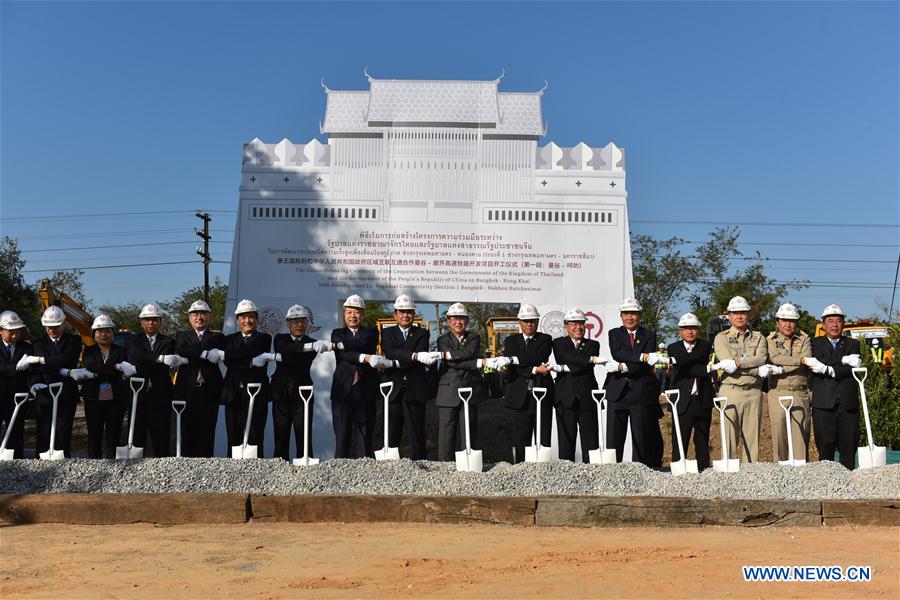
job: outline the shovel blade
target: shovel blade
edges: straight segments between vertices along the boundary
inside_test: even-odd
[[[670,464],[672,476],[679,476],[691,473],[698,473],[697,460],[687,460],[683,459]]]
[[[307,458],[300,457],[293,460],[292,463],[295,466],[310,466],[317,465],[320,461],[320,459],[316,458],[307,457]]]
[[[63,460],[65,457],[64,451],[52,449],[45,452],[40,453],[40,460]]]
[[[399,449],[397,448],[388,447],[381,450],[375,450],[375,458],[380,461],[387,460],[400,460]]]
[[[0,461],[13,460],[14,458],[14,449],[4,449],[0,451]]]
[[[609,449],[603,450],[599,449],[589,450],[589,460],[590,464],[616,464],[616,453],[615,449]]]
[[[859,468],[872,468],[886,465],[886,447],[875,446],[872,450],[867,446],[858,448],[858,452]]]
[[[806,464],[806,461],[802,459],[796,459],[792,460],[777,461],[779,465],[788,466],[801,466]]]
[[[552,449],[548,447],[527,446],[525,449],[525,462],[538,463],[550,462],[552,459]]]
[[[257,446],[253,445],[239,446],[232,446],[232,458],[237,459],[255,459],[258,457],[257,452]]]
[[[722,460],[713,460],[713,468],[715,472],[734,473],[739,472],[740,466],[739,459],[722,459]]]
[[[483,466],[481,450],[472,450],[469,454],[464,450],[455,453],[457,471],[482,472]]]
[[[131,446],[133,447],[124,446],[126,447],[116,447],[116,459],[138,459],[143,458],[143,448],[137,447]]]

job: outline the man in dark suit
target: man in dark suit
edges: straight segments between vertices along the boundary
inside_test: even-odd
[[[223,350],[208,350],[207,359],[223,362],[227,369],[221,395],[225,410],[226,429],[229,448],[242,445],[246,423],[250,420],[248,444],[257,446],[257,457],[263,458],[264,433],[269,409],[270,391],[267,364],[277,358],[271,351],[272,337],[267,333],[258,331],[258,309],[252,301],[245,299],[238,302],[234,313],[239,330],[226,336]],[[255,397],[252,414],[250,414],[250,396],[246,385],[250,383],[259,383],[262,387]]]
[[[286,318],[289,334],[277,334],[274,339],[274,352],[277,365],[271,381],[272,391],[272,408],[274,432],[274,455],[290,462],[290,435],[293,427],[297,456],[303,456],[306,440],[309,439],[309,456],[314,457],[312,442],[313,398],[310,399],[308,428],[304,428],[305,406],[298,391],[299,386],[312,386],[311,366],[318,353],[330,351],[332,347],[330,342],[315,340],[307,335],[310,313],[306,306],[294,305],[287,310]]]
[[[499,369],[506,367],[503,403],[509,409],[512,422],[514,453],[514,462],[518,463],[524,460],[525,447],[531,445],[532,435],[535,431],[537,404],[531,391],[536,387],[542,387],[548,390],[541,403],[541,421],[540,442],[543,447],[550,447],[554,396],[554,385],[549,364],[549,358],[552,351],[552,337],[546,334],[537,332],[539,313],[534,305],[522,303],[517,316],[521,333],[507,336],[503,343],[503,356],[488,359],[488,366]]]
[[[2,341],[0,348],[0,423],[9,428],[15,405],[15,393],[28,393],[28,375],[27,370],[31,365],[22,357],[34,355],[32,343],[23,339],[25,324],[14,311],[4,311],[0,316],[0,337]],[[14,450],[14,458],[24,458],[24,436],[25,406],[19,410],[6,447]]]
[[[635,298],[627,298],[620,307],[620,316],[623,326],[609,330],[609,345],[612,358],[604,386],[607,391],[608,406],[612,409],[607,422],[608,439],[612,440],[616,448],[617,460],[621,462],[629,421],[631,426],[633,460],[658,469],[662,464],[663,443],[658,421],[662,414],[659,398],[660,393],[659,382],[653,374],[653,367],[661,357],[655,351],[657,347],[656,332],[640,326],[642,307]]]
[[[469,403],[469,424],[470,438],[473,448],[477,448],[478,430],[478,403],[484,395],[480,341],[479,335],[467,331],[469,319],[468,312],[462,303],[455,303],[449,307],[446,315],[450,331],[437,339],[437,355],[441,360],[439,385],[436,398],[439,420],[439,461],[455,461],[455,451],[465,448],[465,430],[460,427],[465,425],[460,416],[463,410],[463,405],[458,393],[459,388],[472,387],[471,401]]]
[[[183,457],[212,457],[214,452],[215,433],[219,412],[219,404],[223,379],[220,368],[208,358],[210,349],[224,349],[225,337],[221,332],[208,331],[211,309],[204,300],[196,300],[190,307],[188,313],[191,330],[178,332],[175,337],[175,353],[188,362],[180,366],[174,386],[174,399],[186,401],[182,417],[183,438],[182,447]]]
[[[428,381],[428,368],[436,361],[428,350],[430,335],[428,331],[413,323],[416,310],[415,303],[410,296],[404,294],[397,297],[394,304],[394,316],[398,325],[382,329],[381,345],[385,358],[393,362],[393,367],[382,374],[382,382],[394,382],[389,402],[388,446],[399,447],[405,425],[409,434],[412,460],[426,460],[425,415],[426,403],[431,397]]]
[[[712,347],[709,342],[700,338],[700,321],[693,313],[687,313],[680,318],[678,325],[681,340],[668,346],[668,361],[672,369],[672,386],[680,392],[677,407],[682,438],[686,449],[693,433],[696,460],[701,471],[711,466],[709,447],[709,440],[714,394],[708,372],[708,368]],[[674,427],[672,431],[673,462],[681,459]]]
[[[374,457],[374,445],[373,438],[376,404],[379,397],[379,376],[376,369],[389,367],[393,364],[377,354],[378,336],[377,329],[363,325],[365,302],[359,295],[350,295],[343,304],[343,312],[345,327],[333,330],[331,340],[334,346],[336,365],[331,388],[332,417],[335,434],[335,458]],[[353,437],[354,429],[357,437],[357,446],[362,445],[361,452],[354,448]]]
[[[822,323],[826,334],[812,339],[812,358],[805,358],[804,362],[811,371],[812,412],[815,442],[819,453],[820,460],[833,460],[836,448],[840,453],[840,462],[848,469],[854,469],[859,441],[859,412],[858,385],[852,374],[852,369],[861,365],[860,343],[852,338],[842,336],[844,326],[845,314],[839,306],[833,304],[825,308],[822,315]]]
[[[66,332],[64,328],[65,315],[61,307],[51,306],[44,311],[41,321],[47,333],[34,344],[34,355],[19,359],[32,366],[29,371],[29,381],[35,400],[35,408],[37,431],[37,453],[45,452],[49,449],[52,420],[52,397],[47,386],[53,383],[64,382],[59,398],[56,423],[55,450],[62,450],[67,458],[71,456],[71,437],[76,407],[79,401],[79,392],[76,382],[80,377],[78,373],[84,371],[77,368],[82,346],[82,342],[79,336]]]
[[[564,321],[567,335],[553,340],[552,345],[555,363],[553,370],[558,373],[555,387],[557,432],[560,459],[575,461],[576,434],[580,433],[582,462],[589,463],[589,451],[599,447],[599,433],[597,427],[597,406],[590,391],[598,388],[593,366],[608,362],[599,356],[600,343],[584,338],[586,316],[581,309],[575,308],[565,312]]]
[[[161,315],[158,307],[153,304],[146,304],[142,309],[139,316],[143,334],[129,336],[126,346],[127,362],[133,365],[137,371],[136,376],[147,379],[138,399],[137,414],[132,416],[135,420],[134,434],[135,446],[146,447],[146,440],[148,429],[154,457],[169,457],[171,404],[173,387],[169,368],[176,368],[186,362],[175,354],[175,340],[170,336],[160,333]]]

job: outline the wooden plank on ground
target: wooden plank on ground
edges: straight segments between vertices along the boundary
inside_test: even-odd
[[[825,526],[847,525],[900,526],[900,500],[822,500],[824,522]]]

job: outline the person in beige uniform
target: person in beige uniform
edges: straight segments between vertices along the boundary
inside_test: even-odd
[[[809,370],[801,360],[812,356],[811,339],[808,335],[798,329],[799,311],[794,305],[788,303],[781,306],[776,313],[776,321],[777,331],[770,334],[767,338],[767,349],[770,364],[759,367],[759,376],[768,377],[769,389],[767,402],[772,436],[774,462],[785,460],[789,458],[785,413],[778,399],[781,396],[793,396],[793,405],[790,411],[792,426],[792,441],[794,458],[808,460],[808,449],[810,418],[809,395],[807,384]]]
[[[743,463],[757,462],[762,408],[761,378],[757,369],[768,361],[766,339],[761,333],[748,331],[750,305],[745,298],[737,296],[730,300],[726,310],[732,326],[715,337],[714,346],[716,356],[719,362],[713,367],[724,371],[719,394],[728,398],[728,408],[726,412],[730,456],[737,454]]]

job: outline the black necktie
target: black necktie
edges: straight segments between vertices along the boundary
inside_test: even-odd
[[[525,351],[527,352],[531,339],[531,338],[526,337],[524,343],[525,347]]]
[[[10,358],[12,358],[14,353],[14,347],[13,345],[9,345],[8,348]]]
[[[249,344],[250,338],[250,336],[244,336],[243,339],[243,344],[245,345]]]

